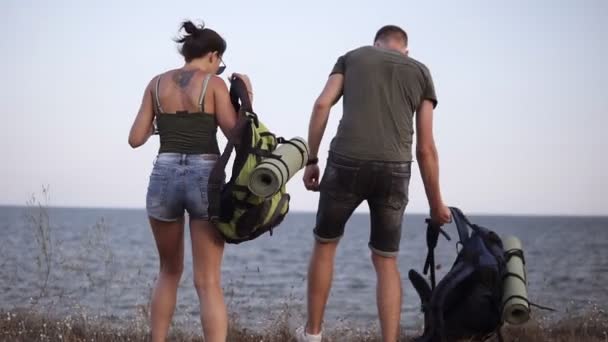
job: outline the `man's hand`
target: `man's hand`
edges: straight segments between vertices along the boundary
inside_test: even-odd
[[[442,205],[439,206],[435,208],[431,208],[431,220],[434,224],[441,225],[451,223],[452,219],[451,213],[450,209],[446,206],[442,204]]]
[[[303,179],[304,184],[307,190],[312,191],[319,191],[319,181],[320,173],[319,166],[317,165],[310,165],[306,167]]]

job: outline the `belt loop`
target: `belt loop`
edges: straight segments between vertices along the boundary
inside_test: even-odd
[[[187,165],[186,159],[187,155],[186,154],[182,154],[181,156],[180,165]]]

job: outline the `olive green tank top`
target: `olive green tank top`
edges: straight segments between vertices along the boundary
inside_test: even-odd
[[[155,93],[155,120],[156,128],[160,137],[160,146],[159,153],[205,154],[219,154],[219,149],[216,136],[217,132],[217,124],[214,115],[210,114],[204,112],[204,100],[211,74],[204,77],[203,87],[199,99],[199,111],[192,113],[185,111],[181,111],[174,113],[165,113],[161,106],[159,98],[159,88],[161,76],[157,78]]]

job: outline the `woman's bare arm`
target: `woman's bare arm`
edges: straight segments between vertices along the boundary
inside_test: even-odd
[[[140,108],[131,128],[128,140],[129,144],[132,148],[136,148],[146,143],[149,138],[153,133],[153,123],[154,117],[152,89],[154,79],[148,85],[145,90]]]
[[[214,94],[215,111],[216,119],[220,128],[225,136],[228,137],[230,132],[235,125],[237,120],[237,114],[231,102],[229,92],[227,86],[221,78],[214,76],[210,82],[214,91],[213,96]]]

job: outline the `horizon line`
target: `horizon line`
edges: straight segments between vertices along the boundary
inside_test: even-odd
[[[465,213],[470,216],[503,216],[510,217],[514,216],[537,217],[559,217],[602,218],[608,218],[608,214],[601,214],[581,213],[577,214],[569,213],[560,214],[544,213],[504,213],[472,211]],[[145,207],[127,207],[129,206],[122,207],[100,206],[81,206],[59,205],[49,205],[44,208],[57,209],[106,210],[145,210]],[[7,208],[27,208],[29,205],[7,204],[0,203],[0,208],[4,207]],[[304,214],[316,214],[316,211],[302,210],[290,210],[289,213]],[[410,212],[406,210],[405,215],[428,215],[428,213],[418,211]],[[354,212],[353,215],[362,215],[369,214],[369,210],[364,212]]]

